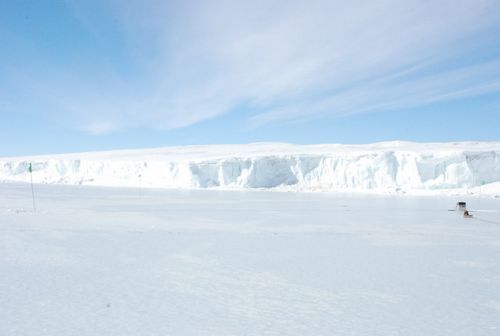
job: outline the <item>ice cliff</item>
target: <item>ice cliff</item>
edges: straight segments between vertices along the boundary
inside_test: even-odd
[[[312,145],[304,146],[275,143],[262,143],[243,145],[222,145],[171,147],[155,149],[88,153],[11,158],[0,158],[0,181],[29,181],[28,165],[32,162],[34,183],[75,184],[109,186],[176,188],[214,188],[238,190],[260,188],[282,190],[313,191],[352,191],[409,192],[451,190],[464,191],[485,186],[484,190],[500,193],[500,143],[492,142],[433,143],[423,144],[403,142],[389,142],[367,145]]]

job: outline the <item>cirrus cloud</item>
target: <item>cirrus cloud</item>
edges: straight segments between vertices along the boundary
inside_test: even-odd
[[[286,120],[317,118],[406,108],[500,92],[500,63],[492,48],[499,40],[494,32],[500,30],[500,4],[497,0],[425,1],[416,0],[348,1],[239,1],[216,0],[212,1],[160,1],[69,2],[73,15],[94,41],[90,48],[97,48],[97,61],[75,60],[72,69],[61,71],[56,63],[48,65],[52,76],[31,76],[25,83],[33,95],[69,115],[68,122],[95,135],[133,127],[180,128],[236,111],[244,103],[253,112],[248,121],[255,125]]]

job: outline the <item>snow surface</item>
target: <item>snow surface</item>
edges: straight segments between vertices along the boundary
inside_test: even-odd
[[[384,335],[495,336],[500,334],[500,200],[482,197],[416,196],[372,195],[324,193],[289,193],[168,190],[41,185],[35,187],[38,212],[31,211],[31,190],[28,184],[0,183],[0,335],[31,336],[73,335],[77,336],[234,335]],[[465,200],[476,218],[464,219],[460,213],[450,211],[458,200]]]
[[[224,145],[169,147],[156,149],[102,152],[0,159],[0,181],[29,181],[28,164],[33,163],[33,177],[35,183],[110,186],[146,187],[191,189],[200,188],[211,188],[241,190],[261,188],[277,190],[314,191],[353,191],[393,193],[464,193],[500,195],[500,142],[488,142],[429,143],[425,144],[402,142],[386,142],[367,145],[312,145],[304,146],[275,143],[261,143],[245,145]]]

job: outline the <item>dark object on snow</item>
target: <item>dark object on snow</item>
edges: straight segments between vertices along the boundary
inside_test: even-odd
[[[465,210],[463,215],[465,219],[466,218],[472,218],[473,216],[466,210]]]
[[[460,211],[466,211],[466,202],[457,202],[456,207],[457,210]]]

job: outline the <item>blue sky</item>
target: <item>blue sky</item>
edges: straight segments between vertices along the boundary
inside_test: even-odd
[[[20,0],[0,1],[0,156],[5,156],[193,144],[240,143],[271,141],[298,143],[364,143],[392,140],[426,141],[500,140],[500,4],[497,0],[427,1],[416,0],[350,1],[277,1],[273,0],[233,1],[226,0],[170,1]]]

